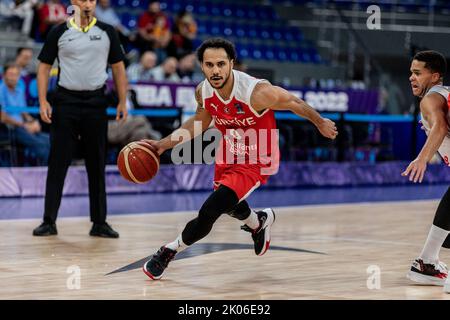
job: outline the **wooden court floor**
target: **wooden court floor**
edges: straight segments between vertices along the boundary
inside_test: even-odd
[[[31,235],[32,229],[38,224],[39,220],[0,220],[0,283],[0,299],[450,299],[450,295],[443,293],[442,287],[422,286],[414,285],[405,277],[411,262],[420,252],[432,220],[438,201],[419,201],[415,202],[393,202],[276,208],[277,218],[273,228],[271,248],[263,257],[254,256],[250,234],[239,230],[240,223],[226,215],[220,218],[209,236],[185,251],[186,258],[173,261],[161,281],[151,281],[140,269],[140,260],[150,255],[163,244],[174,239],[196,212],[110,216],[109,221],[120,233],[121,239],[99,239],[88,236],[90,225],[88,218],[61,218],[58,222],[58,236],[47,238],[36,238]],[[441,252],[441,260],[450,263],[450,252],[444,248]],[[117,270],[123,271],[106,275]]]

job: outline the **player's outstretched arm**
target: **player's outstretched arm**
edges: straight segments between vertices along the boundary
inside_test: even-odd
[[[203,107],[203,103],[201,93],[202,82],[197,87],[195,93],[197,104],[197,109],[195,115],[191,117],[185,122],[182,125],[182,126],[166,137],[158,141],[152,140],[144,140],[149,143],[156,148],[159,154],[161,154],[166,150],[170,149],[174,147],[178,144],[192,139],[206,130],[209,126],[211,124],[212,118],[209,112]],[[196,127],[196,123],[201,125],[201,130],[195,130]]]
[[[438,150],[444,139],[448,131],[446,116],[446,112],[443,107],[444,103],[443,97],[441,95],[433,93],[424,97],[421,102],[420,106],[422,114],[428,121],[431,127],[431,129],[425,143],[416,159],[411,162],[407,168],[402,174],[404,176],[409,176],[409,181],[422,182],[426,170],[427,164]]]
[[[261,112],[265,109],[280,110],[289,110],[301,117],[305,118],[312,122],[318,129],[323,136],[331,139],[335,139],[338,133],[334,122],[326,118],[321,117],[321,115],[304,101],[301,99],[293,95],[283,88],[266,83],[259,83],[255,88],[252,94],[251,101],[250,100],[252,106],[256,111]]]

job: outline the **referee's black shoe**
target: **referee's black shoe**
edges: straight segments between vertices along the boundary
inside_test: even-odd
[[[113,230],[111,226],[105,222],[106,223],[100,224],[94,223],[90,231],[90,236],[102,237],[107,238],[119,238],[119,233]]]
[[[42,224],[33,230],[33,235],[36,236],[44,236],[57,235],[57,230],[56,225],[55,223],[43,222]]]

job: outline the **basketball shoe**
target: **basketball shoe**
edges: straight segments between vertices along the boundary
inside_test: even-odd
[[[151,259],[144,264],[143,268],[143,272],[153,280],[158,280],[161,278],[164,271],[168,267],[169,262],[173,260],[177,252],[166,247],[162,246],[152,257]]]
[[[273,210],[269,208],[264,209],[264,210],[256,212],[258,219],[260,223],[259,227],[257,229],[253,229],[246,225],[241,226],[242,230],[252,233],[252,238],[254,242],[254,248],[256,255],[261,256],[266,252],[269,248],[271,237],[271,227],[275,220],[275,214]]]
[[[450,279],[448,278],[447,278],[444,285],[444,292],[446,293],[450,293]]]
[[[410,271],[407,275],[407,278],[411,280],[420,284],[429,285],[443,286],[446,281],[448,273],[447,267],[444,263],[440,261],[434,264],[432,263],[425,263],[422,259],[418,258],[413,261]]]

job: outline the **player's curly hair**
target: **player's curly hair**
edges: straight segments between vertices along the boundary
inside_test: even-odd
[[[430,50],[426,50],[428,51],[421,51],[415,54],[413,60],[417,60],[423,62],[425,62],[425,67],[429,70],[434,73],[434,72],[439,73],[441,78],[443,78],[447,70],[447,65],[446,58],[440,53],[436,51]]]
[[[209,48],[217,48],[217,49],[221,48],[225,50],[230,61],[231,60],[236,60],[236,52],[235,47],[233,43],[225,39],[221,38],[212,38],[205,40],[198,48],[196,54],[197,52],[197,57],[199,62],[202,63],[205,50]]]

